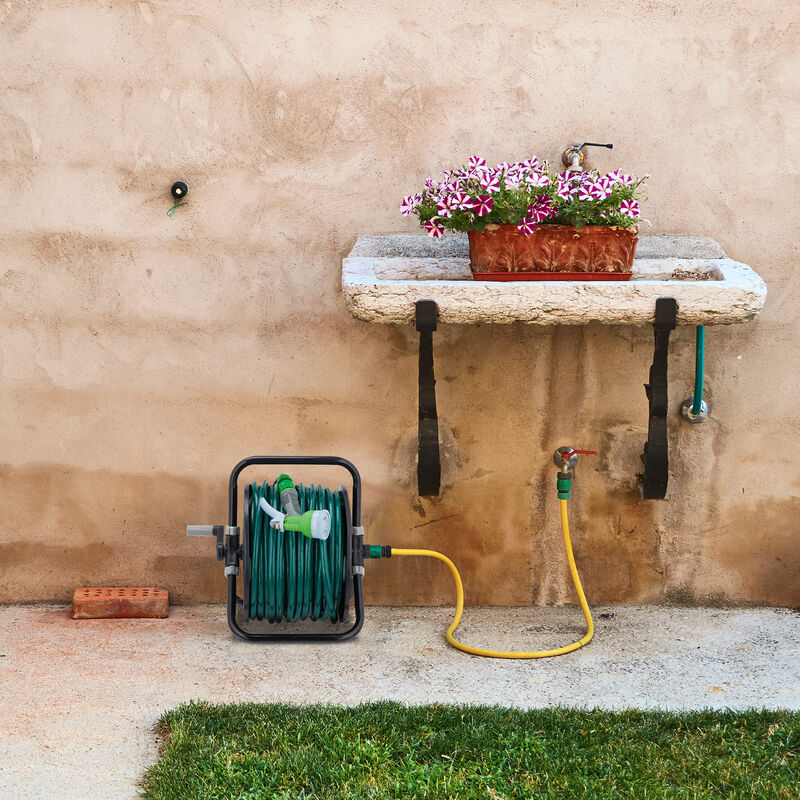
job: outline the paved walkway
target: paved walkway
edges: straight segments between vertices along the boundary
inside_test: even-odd
[[[392,699],[409,703],[448,702],[499,704],[538,707],[562,704],[593,707],[734,708],[763,707],[800,709],[800,614],[778,609],[719,610],[618,607],[612,620],[599,618],[602,608],[594,608],[597,634],[589,648],[556,659],[520,662],[469,657],[444,645],[443,630],[450,618],[450,609],[368,609],[365,628],[355,641],[338,645],[251,645],[234,639],[228,632],[222,606],[173,607],[169,620],[72,621],[64,607],[46,606],[0,606],[0,797],[4,800],[134,800],[137,781],[156,756],[152,727],[162,712],[187,700],[357,703],[363,700]],[[582,617],[576,608],[483,609],[469,609],[459,635],[467,642],[510,649],[555,646],[582,635]]]

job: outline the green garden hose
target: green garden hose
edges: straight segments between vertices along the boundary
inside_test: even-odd
[[[704,336],[705,330],[703,325],[696,328],[696,353],[695,376],[695,385],[691,413],[696,416],[700,414],[702,408],[703,398],[704,349]]]
[[[293,531],[282,531],[270,526],[270,518],[260,504],[261,498],[278,509],[281,505],[279,482],[273,484],[252,482],[248,512],[250,533],[249,606],[249,618],[272,622],[328,619],[332,622],[339,622],[345,584],[346,558],[341,503],[338,493],[317,485],[296,487],[301,513],[310,510],[328,510],[331,517],[331,531],[327,539],[313,539]]]

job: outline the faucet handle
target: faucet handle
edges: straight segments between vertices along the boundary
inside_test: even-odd
[[[613,149],[613,144],[609,143],[604,143],[585,142],[580,145],[573,145],[569,147],[563,152],[561,160],[563,165],[569,169],[572,168],[573,170],[583,165],[585,159],[585,155],[583,149],[588,146],[593,146]]]
[[[592,455],[598,455],[598,451],[578,449],[566,446],[562,446],[557,449],[553,456],[554,464],[560,469],[564,471],[568,471],[574,468],[577,463],[579,454]]]

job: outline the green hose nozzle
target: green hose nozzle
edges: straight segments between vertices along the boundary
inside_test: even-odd
[[[262,497],[259,503],[261,507],[271,518],[271,527],[281,531],[288,531],[300,533],[309,538],[324,540],[328,538],[331,528],[331,513],[326,510],[309,510],[299,515],[289,515],[277,510]]]
[[[326,540],[330,534],[331,522],[330,512],[326,510],[309,510],[299,516],[286,516],[283,521],[283,530],[301,533],[306,537],[317,539]]]

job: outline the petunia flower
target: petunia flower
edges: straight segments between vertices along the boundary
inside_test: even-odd
[[[522,233],[526,235],[530,235],[534,233],[537,224],[537,220],[533,218],[529,217],[524,217],[517,226]]]
[[[455,207],[462,210],[470,210],[474,208],[474,201],[466,192],[457,192],[452,195],[452,201]]]
[[[499,175],[488,173],[481,177],[480,183],[484,190],[491,194],[499,191],[500,187]]]
[[[550,185],[550,179],[546,174],[538,172],[532,172],[525,178],[525,182],[534,187],[539,188]]]
[[[590,185],[590,191],[594,199],[599,200],[605,199],[607,197],[611,194],[611,190],[610,186],[604,185],[599,179]]]
[[[453,210],[457,210],[458,207],[452,195],[445,195],[438,200],[437,204],[437,208],[440,216],[447,218],[451,218]]]
[[[541,222],[555,215],[556,211],[552,199],[547,195],[538,195],[528,208],[528,218],[532,218],[537,222]]]
[[[469,160],[469,166],[473,169],[485,167],[487,163],[485,159],[476,155],[472,155]]]
[[[493,198],[489,195],[479,195],[473,199],[473,207],[477,215],[478,216],[484,216],[492,211],[493,205]]]
[[[570,201],[577,191],[577,187],[560,181],[558,182],[556,192],[557,196],[566,201]]]
[[[423,222],[423,227],[431,238],[439,238],[443,236],[445,231],[443,227],[439,223],[434,220]]]
[[[635,200],[622,200],[620,204],[620,213],[631,218],[635,219],[640,216],[640,208],[638,202]]]
[[[412,195],[404,198],[400,207],[401,214],[405,216],[413,214],[415,210],[418,203],[417,196]]]

